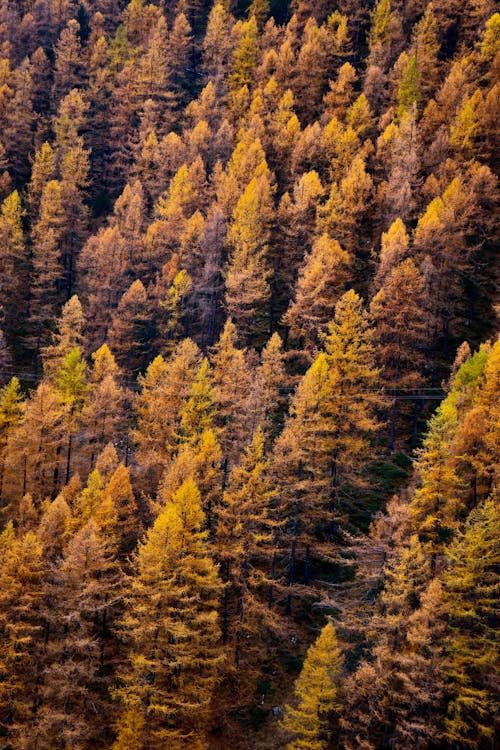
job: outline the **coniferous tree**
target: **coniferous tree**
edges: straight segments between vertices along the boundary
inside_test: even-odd
[[[286,747],[290,750],[322,750],[328,746],[331,736],[333,717],[340,712],[341,707],[339,691],[342,672],[343,660],[333,625],[329,622],[323,629],[315,643],[309,648],[300,674],[294,688],[297,700],[297,707],[287,706],[283,727],[292,738]]]
[[[82,250],[79,261],[80,272],[85,296],[86,308],[88,312],[89,330],[89,337],[93,347],[98,347],[103,344],[111,327],[113,315],[126,288],[124,280],[130,267],[129,245],[122,234],[119,226],[115,224],[90,238]],[[99,284],[95,284],[94,277],[101,280]]]
[[[213,84],[219,97],[223,94],[227,86],[227,71],[232,48],[231,37],[231,18],[224,3],[215,3],[209,14],[206,32],[203,42],[203,69],[206,76]]]
[[[379,359],[386,377],[392,384],[394,389],[414,386],[419,384],[421,379],[421,371],[424,359],[426,327],[422,312],[425,307],[425,292],[424,279],[411,259],[407,259],[401,264],[392,268],[386,277],[382,286],[371,302],[370,311],[375,327],[375,338]],[[390,437],[389,448],[394,450],[397,399],[394,391],[391,415]]]
[[[140,458],[141,471],[154,491],[168,462],[174,455],[178,446],[180,434],[180,422],[182,415],[182,405],[189,399],[190,391],[200,365],[200,350],[191,340],[185,339],[176,349],[167,363],[161,356],[156,357],[146,370],[145,374],[138,377],[141,390],[136,402],[137,426],[131,435],[137,445],[137,454]]]
[[[72,535],[74,521],[71,510],[64,496],[60,493],[53,501],[45,505],[37,530],[37,537],[42,546],[44,555],[46,561],[53,563],[61,558],[63,551]]]
[[[336,241],[331,239],[325,234],[316,240],[310,254],[306,256],[305,262],[297,283],[295,300],[290,307],[284,319],[290,326],[290,335],[303,340],[306,347],[311,350],[325,332],[326,326],[331,318],[337,301],[343,291],[347,276],[346,271],[349,261],[349,257]]]
[[[217,407],[216,414],[216,421],[221,430],[221,443],[225,456],[226,462],[233,463],[247,441],[248,433],[252,417],[247,408],[251,396],[252,380],[244,350],[237,347],[237,328],[229,318],[213,351],[212,359],[214,392]]]
[[[476,505],[479,498],[485,499],[494,487],[494,473],[480,468],[481,441],[480,433],[489,431],[490,418],[495,419],[495,405],[486,394],[498,377],[498,342],[489,353],[485,347],[477,352],[463,363],[454,376],[451,391],[430,420],[428,433],[418,456],[416,467],[419,480],[415,494],[410,505],[410,513],[414,520],[415,528],[434,554],[440,551],[470,507]],[[485,411],[476,411],[475,404],[483,402]],[[464,439],[466,434],[470,434],[470,440]],[[476,423],[476,430],[471,424]]]
[[[24,309],[23,301],[26,293],[25,282],[27,270],[27,257],[22,222],[23,211],[19,194],[17,189],[3,201],[0,212],[0,233],[2,248],[1,252],[2,260],[2,272],[0,282],[0,304],[2,311],[3,327],[8,333],[8,342],[14,342],[13,334],[19,330],[19,319],[16,313]]]
[[[42,641],[41,613],[43,565],[42,548],[32,531],[17,536],[11,521],[0,534],[0,578],[2,582],[0,601],[0,628],[2,635],[2,647],[0,659],[0,708],[2,735],[6,742],[21,745],[29,739],[38,699],[38,684],[41,668],[39,658]]]
[[[380,401],[374,389],[377,382],[378,372],[374,365],[373,334],[360,299],[354,291],[349,291],[339,300],[325,340],[326,351],[319,354],[300,382],[291,404],[290,416],[275,445],[274,467],[281,492],[281,500],[286,519],[284,539],[290,546],[287,555],[289,559],[287,577],[289,590],[286,608],[290,609],[299,560],[303,559],[303,582],[311,586],[311,555],[328,560],[332,559],[339,520],[350,514],[354,519],[359,512],[352,494],[363,486],[362,457],[368,453],[368,436],[377,429],[376,408]]]
[[[82,422],[85,435],[85,446],[84,451],[88,456],[88,464],[84,467],[85,471],[92,467],[97,456],[110,442],[122,439],[125,432],[125,393],[119,382],[119,371],[114,358],[106,343],[92,354],[93,367],[88,377],[86,400],[82,413]]]
[[[81,350],[77,347],[69,352],[65,357],[56,376],[56,385],[60,395],[60,402],[65,412],[66,420],[65,431],[67,435],[66,458],[66,464],[64,476],[64,484],[70,482],[73,454],[73,442],[75,434],[80,424],[82,411],[86,400],[87,386],[85,374],[86,365],[82,358]]]
[[[78,23],[75,19],[71,19],[61,33],[55,49],[55,65],[53,97],[56,103],[72,89],[80,83],[83,70],[83,64],[80,40],[78,34]]]
[[[446,736],[449,742],[467,743],[470,747],[480,747],[483,740],[492,736],[494,703],[492,673],[498,654],[494,633],[495,594],[498,584],[495,573],[495,567],[498,563],[498,506],[493,497],[471,512],[463,532],[459,533],[448,549],[450,564],[444,575],[444,582],[450,618],[450,632],[445,645],[450,659],[445,669],[451,684],[451,698],[446,717]]]
[[[234,467],[228,480],[228,485],[217,513],[217,547],[225,585],[222,616],[222,634],[224,643],[230,650],[235,669],[239,672],[242,662],[255,664],[255,656],[259,657],[265,643],[265,625],[271,628],[271,620],[266,617],[267,611],[265,599],[267,571],[272,543],[273,525],[270,510],[272,491],[267,473],[268,465],[264,455],[264,435],[260,429],[255,434],[252,442],[246,449],[239,465]]]
[[[0,391],[0,496],[3,488],[3,480],[7,455],[7,450],[9,439],[17,425],[22,421],[23,415],[23,398],[19,381],[15,376]]]
[[[275,332],[269,340],[261,355],[261,363],[257,383],[262,386],[261,399],[261,406],[263,414],[261,426],[272,440],[279,431],[282,423],[286,400],[285,395],[288,383],[284,360],[283,343],[279,335]]]
[[[147,362],[147,344],[150,334],[151,323],[146,290],[138,278],[123,295],[117,307],[109,334],[109,342],[120,366],[129,373],[134,374],[143,369]]]
[[[103,491],[103,503],[107,501],[111,504],[114,517],[114,522],[110,532],[110,537],[116,545],[118,554],[122,557],[132,551],[141,532],[141,524],[138,507],[131,483],[129,469],[120,463],[110,477]]]
[[[415,249],[424,255],[429,252],[431,236],[434,240],[432,256],[428,256],[431,269],[430,280],[432,285],[431,308],[436,327],[435,338],[442,341],[442,348],[446,352],[449,345],[450,335],[461,329],[464,313],[457,299],[462,293],[464,281],[471,275],[474,240],[477,224],[482,212],[482,202],[485,198],[482,188],[491,182],[492,176],[487,169],[481,175],[482,186],[475,181],[469,182],[459,177],[455,177],[441,194],[432,200],[418,223],[415,233]],[[465,315],[473,316],[473,310],[469,308]],[[473,187],[478,186],[477,193]]]
[[[34,733],[38,741],[56,748],[64,748],[69,745],[84,746],[93,743],[95,737],[102,736],[102,721],[109,709],[109,698],[107,690],[110,680],[111,653],[109,646],[111,615],[119,593],[119,573],[105,542],[100,538],[94,523],[91,519],[68,543],[62,559],[55,564],[54,572],[45,586],[47,642],[43,657],[43,677]],[[91,698],[95,709],[91,713],[84,709]]]
[[[54,333],[52,344],[46,347],[42,352],[45,375],[52,379],[59,368],[65,356],[76,347],[81,347],[84,343],[84,332],[86,322],[81,303],[75,294],[64,306],[57,321],[56,330]]]
[[[123,687],[120,692],[125,719],[119,724],[115,750],[131,746],[132,740],[138,748],[160,748],[167,742],[173,748],[182,748],[187,741],[194,747],[203,748],[210,715],[211,694],[217,680],[218,666],[221,659],[217,643],[219,636],[217,617],[218,600],[221,587],[216,568],[209,556],[206,546],[200,495],[193,480],[187,480],[172,496],[139,547],[135,563],[136,569],[126,597],[126,612],[119,629],[128,647],[128,668],[123,674]]]
[[[8,443],[3,488],[4,498],[9,502],[20,500],[28,491],[32,496],[37,504],[47,496],[56,495],[60,485],[61,478],[63,441],[67,416],[67,408],[62,404],[58,391],[43,380],[24,406],[22,422],[13,433]]]
[[[248,340],[262,332],[265,319],[265,306],[270,294],[268,281],[270,274],[267,257],[270,227],[273,209],[271,197],[271,189],[266,175],[251,180],[238,202],[233,214],[233,222],[228,233],[228,237],[232,250],[226,274],[226,303],[229,315],[236,323],[244,340]]]

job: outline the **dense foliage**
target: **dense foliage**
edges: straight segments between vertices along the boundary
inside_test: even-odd
[[[500,19],[491,0],[252,0],[129,0],[0,0],[0,746],[6,750],[238,750],[282,748],[289,750],[492,750],[498,728],[497,682],[500,523],[498,502],[500,345],[495,338]]]

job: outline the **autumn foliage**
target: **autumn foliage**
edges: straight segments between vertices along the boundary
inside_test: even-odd
[[[500,17],[491,1],[317,0],[81,0],[0,1],[0,747],[10,750],[270,750],[493,750],[498,737],[498,505],[500,349],[496,334]]]

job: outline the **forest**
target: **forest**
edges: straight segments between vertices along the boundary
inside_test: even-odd
[[[499,664],[500,524],[498,473],[500,454],[500,343],[497,337],[500,78],[500,14],[493,0],[0,0],[0,750],[496,750],[499,746]]]

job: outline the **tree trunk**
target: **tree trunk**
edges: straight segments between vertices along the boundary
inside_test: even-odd
[[[66,471],[66,475],[65,484],[69,484],[68,483],[70,479],[71,458],[72,450],[72,433],[70,432],[69,434],[67,454]]]
[[[288,583],[289,591],[286,602],[285,610],[285,614],[290,615],[292,611],[292,588],[294,583],[295,569],[296,545],[296,537],[294,537],[291,547],[290,558],[290,562],[288,578]]]

